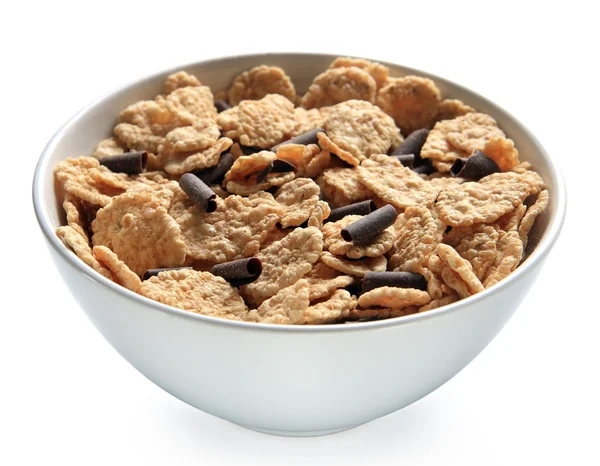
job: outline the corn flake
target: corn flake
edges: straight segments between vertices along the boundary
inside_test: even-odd
[[[354,66],[329,69],[317,76],[313,81],[308,91],[302,98],[300,102],[301,107],[308,109],[330,106],[350,100],[360,100],[374,103],[376,94],[377,84],[371,75],[366,71]]]
[[[382,110],[392,117],[405,136],[413,131],[431,126],[436,115],[441,99],[440,91],[431,79],[414,76],[407,76],[399,78],[389,78],[387,82],[378,92],[376,103]]]
[[[259,279],[243,287],[243,293],[252,305],[258,305],[275,294],[280,290],[294,283],[305,275],[311,270],[312,266],[318,259],[323,247],[322,233],[314,227],[296,229],[280,241],[275,242],[260,251],[256,256],[262,261],[263,269]]]
[[[292,102],[296,100],[296,92],[293,84],[290,79],[281,68],[272,66],[261,65],[244,72],[236,77],[228,91],[228,100],[231,106],[237,105],[244,100],[259,100],[269,94],[277,94],[283,96]]]

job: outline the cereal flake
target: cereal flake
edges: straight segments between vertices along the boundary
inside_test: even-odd
[[[296,92],[293,84],[290,79],[281,68],[272,66],[261,65],[244,72],[236,77],[228,91],[228,100],[231,106],[237,105],[244,100],[259,100],[269,94],[276,94],[281,95],[292,102],[296,100]]]
[[[370,155],[387,153],[390,148],[397,145],[402,141],[401,136],[393,120],[380,109],[369,102],[353,100],[338,104],[332,108],[324,124],[325,133],[318,133],[319,143],[322,148],[336,155],[349,164],[356,166]]]
[[[259,278],[243,288],[243,293],[252,304],[257,305],[274,295],[281,289],[291,285],[308,273],[311,269],[313,264],[318,260],[323,247],[323,237],[321,232],[313,227],[296,229],[280,241],[276,241],[266,248],[262,249],[256,256],[262,261],[263,269]]]
[[[361,182],[381,199],[399,209],[404,209],[411,205],[432,205],[438,192],[435,186],[420,178],[418,174],[405,167],[396,159],[382,154],[372,156],[358,167],[358,175]]]
[[[367,272],[374,271],[381,272],[386,271],[387,261],[385,256],[373,257],[367,257],[360,260],[353,260],[349,259],[344,256],[336,256],[327,251],[323,251],[321,255],[321,261],[330,267],[346,274],[353,276],[364,277]]]
[[[350,100],[359,100],[374,103],[376,94],[377,84],[371,75],[366,71],[354,66],[329,69],[317,76],[313,81],[308,91],[302,98],[300,102],[300,106],[309,109],[330,106]]]
[[[406,76],[399,78],[389,78],[387,82],[378,92],[376,103],[386,113],[391,116],[405,136],[418,129],[430,127],[434,120],[441,100],[441,94],[434,82],[430,79],[416,76]]]
[[[478,223],[492,223],[505,214],[512,211],[523,202],[525,198],[540,191],[544,185],[542,179],[534,172],[529,172],[522,174],[511,172],[495,173],[482,178],[479,182],[469,182],[452,189],[442,191],[437,198],[436,208],[442,221],[446,224],[454,227],[459,226],[468,226]]]
[[[368,308],[378,306],[386,308],[398,309],[410,306],[421,306],[428,303],[432,300],[426,291],[410,288],[403,288],[389,287],[385,286],[374,289],[362,294],[358,300],[358,304],[364,308]]]
[[[114,198],[110,204],[99,210],[92,224],[93,233],[92,242],[94,246],[103,245],[110,249],[136,273],[140,276],[148,269],[166,267],[175,267],[183,265],[185,258],[185,244],[179,226],[168,213],[164,205],[164,199],[156,198],[151,191],[137,191],[125,193]]]

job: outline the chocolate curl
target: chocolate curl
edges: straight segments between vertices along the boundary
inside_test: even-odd
[[[383,207],[356,221],[341,230],[341,235],[344,240],[351,241],[356,244],[362,244],[367,243],[373,238],[390,226],[396,221],[398,215],[395,209],[392,205],[387,204]]]
[[[416,173],[421,174],[429,175],[436,172],[436,170],[427,160],[427,163],[416,167],[411,170]]]
[[[455,176],[478,180],[485,176],[501,171],[495,161],[486,156],[484,152],[476,150],[473,155],[468,158],[460,158],[455,161],[450,170],[451,174]]]
[[[191,270],[194,268],[190,267],[175,267],[173,268],[167,268],[149,269],[145,271],[143,275],[143,279],[144,281],[149,279],[149,278],[153,276],[157,276],[160,272],[170,271],[181,270]]]
[[[410,272],[367,272],[362,281],[362,292],[364,293],[376,288],[387,286],[387,287],[412,288],[426,291],[427,283],[423,275]]]
[[[265,181],[267,177],[271,173],[281,173],[294,171],[296,167],[292,164],[284,160],[280,159],[275,159],[268,164],[258,175],[256,180],[257,184]]]
[[[240,145],[240,148],[243,154],[246,155],[251,155],[255,153],[257,153],[263,150],[262,148],[253,146],[244,146]]]
[[[394,150],[391,155],[393,156],[398,155],[402,155],[413,154],[420,159],[420,153],[429,133],[429,129],[424,128],[417,130],[413,131],[403,142],[403,143]]]
[[[138,152],[131,152],[123,154],[109,156],[99,157],[98,160],[100,164],[106,167],[113,172],[125,173],[132,175],[139,174],[145,171],[148,157],[148,153],[144,151]]]
[[[214,105],[219,113],[232,108],[226,101],[221,99],[218,99],[214,101]]]
[[[317,134],[326,131],[322,128],[317,128],[299,135],[293,138],[278,144],[272,147],[271,150],[272,152],[276,152],[279,147],[283,145],[292,144],[298,144],[302,145],[317,144],[318,140]]]
[[[348,215],[358,215],[365,216],[371,213],[377,209],[375,203],[371,200],[368,200],[360,202],[341,207],[331,210],[330,216],[325,220],[325,223],[330,222],[334,222],[339,220]]]
[[[404,166],[412,169],[414,166],[415,159],[415,155],[413,154],[404,154],[402,155],[393,155],[391,156],[395,158]]]
[[[179,181],[179,185],[182,189],[194,203],[200,205],[203,210],[208,213],[215,211],[217,207],[216,198],[216,194],[202,181],[198,177],[191,173],[187,173],[182,175]]]
[[[234,156],[228,152],[221,155],[218,163],[214,166],[201,171],[195,172],[194,173],[197,177],[207,185],[213,184],[223,178],[225,174],[229,171],[234,162]]]
[[[216,265],[211,268],[210,273],[222,277],[233,286],[237,287],[249,284],[260,277],[262,270],[262,264],[259,258],[253,257],[244,259],[236,260]]]

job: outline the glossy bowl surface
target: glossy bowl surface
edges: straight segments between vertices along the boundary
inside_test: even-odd
[[[56,199],[52,170],[56,163],[68,157],[90,154],[98,142],[110,135],[118,113],[127,105],[159,94],[166,75],[183,68],[216,91],[225,88],[236,74],[259,64],[278,65],[288,72],[300,93],[305,91],[314,77],[325,69],[336,56],[292,53],[240,56],[204,61],[164,71],[126,86],[87,106],[61,127],[46,146],[38,162],[33,182],[33,202],[38,221],[60,274],[85,313],[110,344],[148,379],[183,401],[206,412],[254,430],[281,435],[320,435],[344,430],[401,409],[437,389],[467,365],[500,331],[531,287],[560,232],[566,210],[566,193],[562,176],[539,143],[514,117],[488,100],[454,83],[410,68],[388,63],[392,76],[415,74],[433,78],[445,97],[458,98],[482,112],[492,115],[518,148],[522,159],[530,161],[545,180],[552,198],[549,207],[536,222],[524,262],[507,279],[477,295],[436,310],[396,319],[348,325],[310,326],[280,326],[227,321],[175,309],[132,293],[94,272],[65,247],[53,232],[63,221],[63,213]]]

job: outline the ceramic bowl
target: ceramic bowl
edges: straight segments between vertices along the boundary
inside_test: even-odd
[[[97,274],[67,249],[53,233],[64,217],[55,195],[52,167],[68,156],[90,155],[97,142],[110,135],[118,113],[128,104],[160,94],[164,78],[175,70],[167,70],[123,87],[83,109],[58,130],[41,154],[32,185],[35,211],[56,267],[84,312],[106,339],[130,364],[157,385],[195,408],[248,428],[268,433],[294,436],[321,435],[348,429],[393,412],[419,400],[452,378],[485,348],[507,322],[533,284],[559,234],[566,209],[566,189],[554,163],[533,136],[507,112],[481,96],[447,80],[395,64],[387,63],[392,76],[415,74],[433,78],[444,96],[456,98],[494,117],[519,150],[522,158],[531,162],[547,183],[552,200],[547,210],[537,219],[524,263],[505,280],[479,294],[442,308],[401,318],[348,325],[308,326],[282,326],[228,321],[176,309],[135,294]],[[176,68],[189,71],[214,90],[224,89],[236,74],[259,64],[277,65],[286,70],[301,93],[307,89],[314,76],[326,69],[335,56],[312,54],[265,54],[214,59]]]

